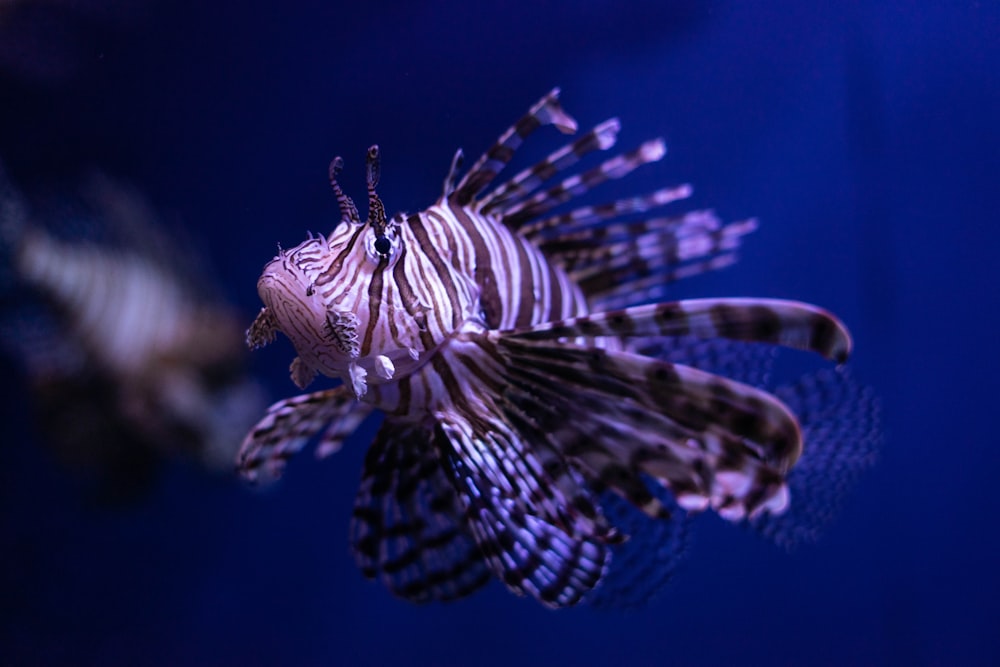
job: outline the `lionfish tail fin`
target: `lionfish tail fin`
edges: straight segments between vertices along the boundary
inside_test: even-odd
[[[486,584],[491,577],[477,543],[466,528],[457,494],[428,435],[409,426],[397,424],[387,420],[383,424],[367,454],[361,481],[354,505],[350,529],[351,548],[358,566],[367,578],[380,580],[394,595],[413,602],[448,601],[464,597]]]
[[[576,121],[563,110],[559,103],[559,89],[555,88],[533,105],[524,116],[502,134],[491,148],[482,154],[456,186],[452,195],[453,201],[462,206],[470,204],[477,196],[500,172],[509,162],[524,139],[542,125],[553,125],[560,131],[566,134],[574,133],[577,128]]]
[[[764,512],[782,512],[788,500],[784,477],[801,453],[801,435],[796,418],[779,399],[759,389],[688,367],[624,352],[618,352],[556,340],[534,340],[522,335],[494,331],[489,334],[505,364],[505,399],[527,415],[555,442],[563,456],[595,486],[616,492],[652,517],[669,518],[669,511],[649,490],[645,478],[651,478],[670,491],[684,510],[712,509],[728,520],[738,520]]]
[[[839,363],[847,361],[852,345],[850,334],[842,322],[824,309],[805,303],[786,300],[751,298],[722,298],[718,299],[695,299],[646,305],[592,314],[538,325],[531,328],[506,332],[508,338],[529,341],[555,340],[577,337],[610,337],[622,339],[673,336],[691,336],[704,339],[719,338],[749,342],[765,343],[814,352]]]
[[[254,483],[274,481],[280,476],[288,460],[305,446],[308,441],[324,429],[317,445],[317,455],[321,457],[337,451],[343,442],[370,413],[371,407],[356,401],[352,393],[344,385],[335,388],[292,397],[273,404],[262,419],[252,428],[241,445],[237,458],[237,472],[246,480]]]
[[[753,528],[782,547],[791,550],[801,545],[816,542],[838,513],[851,489],[855,487],[861,476],[877,462],[883,438],[880,402],[872,389],[858,382],[845,366],[834,369],[823,369],[803,376],[793,383],[781,386],[775,391],[799,416],[804,438],[803,455],[787,477],[791,498],[789,510],[780,516],[761,516],[750,522]]]

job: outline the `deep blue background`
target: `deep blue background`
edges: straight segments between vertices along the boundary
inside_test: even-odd
[[[377,141],[384,151],[381,194],[389,209],[417,210],[436,197],[453,151],[460,144],[473,157],[543,92],[560,84],[565,106],[584,126],[619,114],[623,146],[664,134],[671,150],[666,161],[631,179],[629,192],[688,179],[697,186],[695,204],[715,206],[724,218],[758,215],[763,227],[748,240],[739,266],[686,286],[683,294],[748,294],[798,298],[822,304],[845,318],[857,338],[856,372],[883,396],[887,441],[879,467],[867,475],[822,543],[792,555],[707,516],[697,522],[691,556],[676,582],[650,608],[625,615],[579,608],[554,614],[495,585],[459,604],[412,607],[362,579],[347,551],[346,525],[366,443],[363,435],[321,465],[303,455],[274,491],[260,493],[174,465],[146,501],[131,509],[97,509],[86,504],[32,441],[20,386],[5,381],[0,474],[0,664],[259,665],[977,665],[1000,664],[997,471],[1000,467],[995,404],[1000,388],[997,359],[1000,156],[1000,11],[996,2],[708,2],[362,3],[174,2],[168,6],[109,0],[93,11],[57,7],[35,15],[37,34],[0,32],[0,155],[23,180],[69,175],[93,164],[126,177],[203,239],[232,298],[251,316],[258,306],[253,284],[278,240],[287,246],[333,225],[337,209],[326,182],[326,165],[337,152],[347,158],[344,187],[362,199],[364,149]],[[294,393],[285,371],[292,350],[284,342],[257,354],[254,362],[276,397]]]

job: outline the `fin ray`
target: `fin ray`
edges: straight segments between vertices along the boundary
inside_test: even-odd
[[[434,600],[447,601],[464,597],[486,584],[490,577],[477,544],[465,527],[455,489],[442,468],[437,449],[427,434],[413,427],[394,423],[387,420],[380,429],[367,454],[361,482],[355,501],[350,530],[352,551],[359,568],[367,578],[378,578],[396,596],[418,603]]]
[[[492,147],[480,156],[454,189],[451,199],[460,205],[468,205],[487,187],[509,162],[524,139],[542,125],[554,125],[559,131],[567,134],[575,132],[577,128],[576,121],[561,109],[558,98],[560,91],[555,88],[533,105],[526,114],[500,136]]]
[[[716,299],[694,299],[639,306],[544,323],[527,329],[502,332],[506,337],[526,340],[547,340],[576,337],[606,337],[622,338],[689,335],[701,338],[724,338],[743,341],[766,343],[815,352],[840,363],[846,361],[852,346],[849,332],[840,320],[825,310],[813,305],[790,300],[755,298],[720,298]]]
[[[604,572],[608,557],[607,543],[614,541],[616,535],[593,504],[581,515],[578,500],[566,494],[569,476],[556,483],[540,468],[531,448],[507,422],[492,415],[481,415],[470,420],[468,415],[442,414],[438,416],[438,438],[464,509],[467,525],[480,547],[487,566],[512,591],[520,595],[529,594],[550,608],[574,605],[597,584]],[[588,492],[581,486],[575,490],[585,498]]]
[[[304,447],[309,440],[326,426],[327,429],[322,438],[319,452],[323,455],[336,451],[342,442],[372,410],[368,405],[356,401],[352,393],[343,385],[334,388],[296,396],[274,403],[259,422],[249,432],[241,445],[237,458],[237,472],[249,482],[269,482],[278,478],[290,458]]]
[[[549,341],[526,341],[502,335],[492,335],[507,363],[510,400],[535,406],[535,415],[541,426],[561,436],[566,455],[581,465],[589,478],[630,498],[638,474],[646,473],[670,488],[686,510],[710,505],[729,520],[764,511],[781,511],[787,499],[783,476],[801,454],[802,440],[796,418],[781,401],[761,390],[687,367],[636,355]]]

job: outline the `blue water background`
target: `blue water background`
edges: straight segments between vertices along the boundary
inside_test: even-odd
[[[88,505],[34,443],[21,385],[5,381],[0,476],[0,663],[10,665],[1000,665],[1000,581],[996,536],[1000,455],[993,403],[1000,394],[997,358],[1000,154],[1000,10],[996,2],[775,2],[305,3],[152,3],[123,21],[89,16],[56,25],[73,64],[46,79],[7,70],[0,81],[0,156],[24,179],[68,176],[94,164],[130,180],[204,244],[228,295],[251,317],[258,307],[254,281],[279,242],[287,247],[334,224],[337,213],[325,176],[332,155],[345,156],[344,187],[363,200],[363,152],[377,141],[383,150],[381,194],[389,210],[418,210],[435,198],[455,147],[474,157],[548,88],[562,86],[564,106],[585,126],[618,114],[623,147],[662,134],[671,149],[665,161],[634,176],[626,193],[686,180],[696,184],[695,205],[714,207],[724,219],[759,216],[761,229],[747,240],[739,266],[679,288],[678,295],[759,295],[815,301],[841,315],[856,336],[854,371],[882,395],[887,438],[880,464],[865,477],[822,542],[791,555],[709,516],[696,520],[690,556],[673,584],[649,608],[625,614],[583,608],[553,613],[494,584],[457,605],[411,606],[361,578],[348,552],[347,523],[370,428],[328,461],[294,460],[280,486],[260,493],[175,463],[140,505],[115,510]],[[295,393],[286,371],[292,350],[283,340],[253,358],[275,398]],[[534,150],[536,156],[557,145],[554,132],[540,132]]]

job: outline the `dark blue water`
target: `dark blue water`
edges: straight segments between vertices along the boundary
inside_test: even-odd
[[[762,221],[734,269],[687,284],[680,295],[746,294],[802,299],[827,306],[850,324],[858,345],[853,370],[882,395],[887,438],[879,466],[866,475],[821,543],[789,555],[753,535],[706,516],[694,522],[691,551],[674,582],[647,608],[626,614],[584,608],[552,613],[495,585],[458,604],[412,607],[362,579],[348,552],[347,523],[368,435],[362,434],[329,461],[295,460],[278,488],[258,494],[180,464],[171,465],[144,501],[115,510],[89,504],[35,445],[20,385],[5,382],[0,475],[0,664],[190,665],[987,665],[1000,663],[1000,577],[996,569],[999,449],[993,424],[1000,387],[995,338],[1000,326],[996,269],[1000,237],[995,195],[1000,178],[1000,12],[996,3],[842,2],[779,2],[541,2],[531,11],[452,2],[279,7],[277,3],[154,3],[136,8],[124,2],[32,9],[13,26],[0,13],[0,155],[21,179],[59,179],[96,165],[129,179],[203,242],[230,297],[252,317],[258,306],[254,283],[277,241],[289,246],[333,225],[337,208],[326,181],[326,165],[339,152],[348,161],[343,185],[361,197],[365,147],[378,141],[383,151],[381,194],[389,209],[414,211],[433,201],[456,146],[474,156],[548,88],[562,86],[564,106],[585,126],[618,114],[625,146],[662,134],[671,148],[667,160],[635,177],[628,192],[686,180],[696,184],[696,205],[713,206],[727,220],[755,214]],[[285,342],[258,353],[254,363],[276,397],[295,393],[284,370],[293,353]]]

